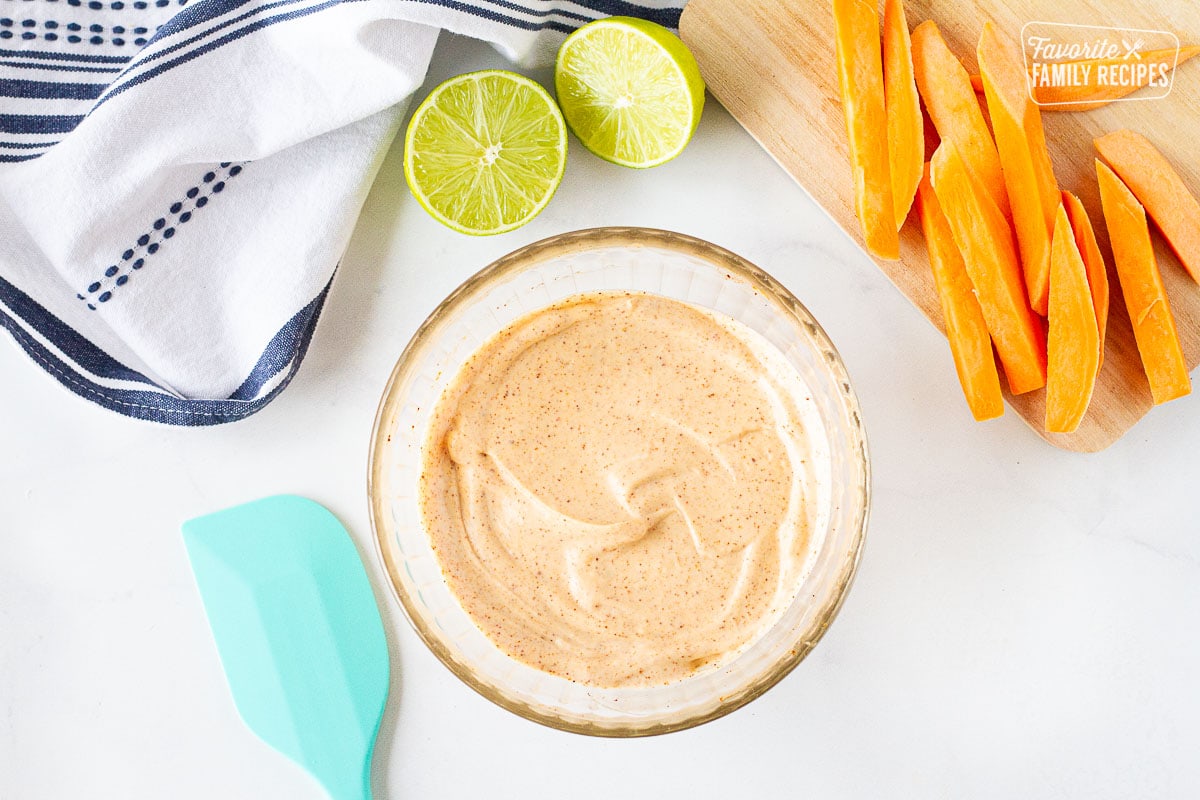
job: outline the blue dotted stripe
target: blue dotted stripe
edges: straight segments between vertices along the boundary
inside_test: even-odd
[[[33,149],[48,148],[59,143],[59,140],[44,142],[12,142],[0,141],[0,148],[15,149]]]
[[[183,198],[172,203],[167,214],[155,220],[148,231],[140,236],[134,244],[122,253],[118,262],[109,266],[101,279],[92,282],[85,291],[77,294],[77,298],[85,302],[90,310],[97,310],[97,303],[106,303],[112,299],[115,290],[126,285],[130,280],[133,272],[143,269],[148,258],[156,254],[166,241],[174,237],[178,227],[190,221],[195,213],[206,206],[212,198],[221,193],[226,187],[226,182],[238,176],[247,162],[236,163],[222,162],[217,170],[210,170],[203,175],[201,181],[187,190]]]
[[[84,42],[95,45],[109,43],[115,46],[123,46],[128,43],[140,46],[146,45],[158,26],[152,30],[145,26],[132,26],[116,25],[108,28],[109,38],[98,35],[106,32],[105,26],[98,24],[83,25],[76,22],[63,23],[53,20],[46,20],[41,23],[42,30],[37,30],[39,24],[37,20],[31,19],[16,20],[5,17],[0,19],[0,39],[15,39],[30,40],[41,38],[47,41],[55,41],[62,40],[72,44]]]
[[[61,0],[61,5],[77,8],[86,8],[92,10],[145,10],[175,6],[185,6],[190,0],[109,0],[109,2],[101,2],[101,0]],[[44,0],[50,3],[60,3],[60,0]],[[24,0],[29,3],[32,0]]]

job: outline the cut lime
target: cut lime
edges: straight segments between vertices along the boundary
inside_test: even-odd
[[[704,84],[694,57],[680,39],[661,25],[630,17],[611,17],[589,23],[568,36],[558,52],[555,75],[557,97],[569,126],[586,148],[604,159],[624,166],[643,168],[657,166],[677,156],[689,142],[701,117],[704,100]]]
[[[474,235],[489,235],[513,230],[535,217],[548,203],[562,179],[567,155],[566,131],[562,115],[547,91],[534,80],[499,69],[462,74],[439,85],[415,111],[406,132],[404,166],[407,183],[419,203],[437,220],[458,231]]]

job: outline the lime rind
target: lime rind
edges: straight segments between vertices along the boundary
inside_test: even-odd
[[[673,159],[687,146],[698,124],[704,104],[704,84],[694,58],[685,45],[668,29],[645,20],[625,17],[610,17],[590,23],[571,34],[561,46],[556,62],[555,79],[557,98],[570,129],[589,150],[604,159],[628,167],[649,168]]]
[[[522,75],[502,70],[486,70],[460,75],[441,83],[416,109],[406,131],[404,164],[406,181],[418,203],[438,221],[459,232],[475,235],[492,235],[516,229],[538,215],[554,195],[565,170],[567,148],[565,123],[556,103],[540,84]]]

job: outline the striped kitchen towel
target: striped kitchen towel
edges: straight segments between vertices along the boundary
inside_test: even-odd
[[[0,324],[35,362],[76,395],[128,416],[181,425],[206,425],[238,420],[263,407],[286,385],[304,356],[333,275],[376,170],[399,125],[407,99],[422,82],[440,28],[490,41],[507,57],[525,64],[549,62],[566,32],[607,14],[639,15],[675,28],[683,0],[7,0],[0,0]]]

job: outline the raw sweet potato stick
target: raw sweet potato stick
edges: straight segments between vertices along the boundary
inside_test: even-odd
[[[931,182],[976,291],[982,311],[1013,394],[1020,394],[1043,387],[1046,380],[1045,334],[1042,321],[1030,308],[1012,231],[1004,217],[985,191],[969,173],[963,160],[949,142],[943,141],[931,160]]]
[[[833,0],[837,62],[842,102],[847,128],[850,159],[854,182],[856,209],[867,250],[882,259],[895,260],[899,259],[899,242],[888,156],[887,127],[879,20],[874,3],[861,0]]]
[[[885,0],[883,31],[883,62],[888,144],[896,227],[901,229],[911,207],[924,169],[924,125],[913,70],[910,35],[903,6],[903,0]]]
[[[1046,316],[1049,288],[1051,234],[1060,197],[1048,155],[1039,109],[1030,99],[1026,77],[1019,51],[1003,40],[993,24],[989,21],[984,24],[977,52],[987,102],[1008,196],[1012,207],[1012,217],[1031,305],[1041,315]]]
[[[1190,393],[1191,387],[1174,320],[1150,240],[1148,225],[1143,208],[1121,179],[1098,159],[1096,165],[1102,204],[1120,285],[1150,388],[1153,400],[1156,405]]]
[[[987,127],[977,98],[971,86],[968,73],[946,44],[936,24],[930,19],[912,31],[912,50],[915,79],[928,112],[941,139],[952,143],[975,180],[984,187],[993,203],[999,208],[1007,220],[1011,213],[997,148]]]
[[[1064,205],[1086,270],[1096,318],[1099,337],[1100,365],[1103,366],[1105,342],[1110,301],[1110,290],[1106,265],[1098,245],[1090,218],[1080,200],[1073,193],[1063,190],[1062,195]]]
[[[1100,349],[1099,334],[1086,267],[1076,242],[1066,210],[1061,205],[1057,212],[1053,236],[1050,275],[1048,334],[1048,374],[1046,388],[1046,431],[1054,433],[1071,433],[1077,429],[1089,406],[1099,368]]]
[[[977,297],[947,220],[939,205],[929,177],[929,165],[925,164],[923,177],[918,189],[916,203],[943,312],[945,327],[958,377],[969,407],[975,419],[981,421],[1002,416],[1004,412],[1002,393],[990,335]]]
[[[1100,155],[1133,193],[1157,225],[1185,268],[1196,281],[1200,283],[1200,204],[1168,161],[1144,136],[1129,130],[1119,130],[1096,139],[1094,144]]]

